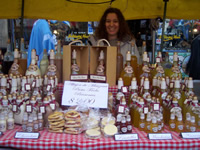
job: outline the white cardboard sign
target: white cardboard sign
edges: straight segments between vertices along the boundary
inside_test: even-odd
[[[62,105],[67,106],[81,105],[85,105],[89,107],[98,108],[107,108],[108,94],[108,84],[106,83],[93,83],[81,82],[65,81],[64,86],[64,88],[62,98]]]

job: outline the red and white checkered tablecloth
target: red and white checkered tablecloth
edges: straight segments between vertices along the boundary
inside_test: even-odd
[[[125,141],[115,141],[114,138],[107,138],[102,136],[100,139],[93,140],[87,139],[84,135],[84,133],[77,135],[73,135],[62,133],[51,133],[46,130],[40,131],[40,135],[39,139],[15,139],[14,136],[16,132],[17,131],[21,131],[21,126],[15,126],[15,130],[6,131],[2,137],[0,137],[0,146],[27,150],[29,149],[33,150],[34,149],[43,149],[41,150],[50,149],[88,149],[86,150],[93,149],[129,149],[164,149],[174,150],[181,149],[179,150],[188,149],[200,149],[200,139],[182,139],[179,135],[179,134],[175,132],[171,132],[172,134],[173,139],[171,140],[149,140],[146,133],[142,131],[140,131],[136,128],[133,127],[133,133],[138,133],[139,137],[139,140]],[[162,132],[167,133],[169,132],[168,127],[165,127],[164,131]]]

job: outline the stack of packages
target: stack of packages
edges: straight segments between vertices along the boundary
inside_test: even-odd
[[[48,116],[49,127],[48,131],[50,132],[63,133],[63,131],[65,124],[64,116],[62,112],[55,112],[51,114]]]
[[[81,118],[80,113],[75,110],[70,110],[64,114],[64,117],[66,121],[65,122],[65,128],[64,132],[70,134],[78,134],[82,132]]]

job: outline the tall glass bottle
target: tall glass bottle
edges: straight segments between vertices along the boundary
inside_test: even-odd
[[[19,64],[19,54],[18,49],[15,49],[14,52],[14,61],[8,73],[8,74],[12,74],[16,76],[19,75],[24,75],[24,71]]]
[[[54,50],[50,50],[50,63],[47,69],[45,74],[49,77],[48,78],[56,76],[58,77],[60,73],[59,73],[55,64],[55,55]]]
[[[72,61],[71,70],[71,74],[74,75],[79,74],[80,69],[77,63],[76,58],[76,50],[74,49],[72,53]]]
[[[8,74],[8,72],[10,69],[11,65],[12,65],[14,60],[14,56],[11,50],[11,46],[10,39],[8,39],[7,44],[7,50],[5,54],[4,55],[3,70],[4,74]]]
[[[41,73],[40,70],[36,64],[36,50],[34,49],[32,49],[31,54],[31,63],[26,71],[26,75],[31,75],[31,74],[35,76],[36,76],[40,75],[41,77]]]
[[[182,96],[180,90],[180,85],[181,87],[180,80],[178,77],[175,79],[174,90],[173,95],[178,101],[178,103],[181,108],[183,107],[183,101]]]
[[[136,76],[137,76],[137,72],[138,68],[137,70],[138,66],[137,57],[135,54],[135,44],[133,41],[131,44],[131,65],[133,68],[135,75]]]
[[[173,77],[180,77],[178,78],[182,79],[182,75],[178,65],[178,54],[175,52],[173,56],[173,65],[171,69],[170,68],[169,72],[166,72],[166,76],[169,76],[170,78]]]
[[[118,41],[117,44],[117,64],[116,68],[117,66],[116,73],[116,80],[118,80],[123,69],[123,55],[121,54],[120,47],[120,41]]]
[[[99,60],[99,64],[96,70],[96,74],[99,75],[105,75],[105,71],[104,58],[104,53],[102,49],[100,52]]]
[[[143,78],[141,77],[145,77],[149,78],[150,83],[150,85],[152,81],[152,77],[149,66],[148,65],[147,58],[148,60],[147,53],[148,52],[144,52],[143,55],[143,61],[141,66],[139,70],[139,74],[138,78],[139,76],[138,81],[140,82],[140,80],[139,79]],[[141,84],[139,82],[139,84],[140,86]]]
[[[124,82],[125,87],[126,86],[130,86],[131,85],[131,81],[134,76],[135,78],[135,75],[133,69],[131,65],[131,56],[130,51],[127,51],[126,56],[126,63],[124,68],[121,73],[121,76]]]
[[[25,72],[27,68],[27,53],[24,48],[24,38],[21,38],[20,51],[21,57],[20,55],[19,62],[19,63],[23,71]]]
[[[124,95],[121,90],[122,86],[124,85],[123,82],[122,78],[119,78],[118,81],[118,90],[116,96],[116,106],[120,104],[121,100],[121,99]]]
[[[165,54],[165,59],[162,63],[163,69],[166,71],[164,72],[168,72],[172,67],[172,64],[169,59],[169,55],[167,51]]]
[[[161,64],[161,59],[162,58],[158,57],[156,59],[156,67],[152,73],[154,74],[151,76],[161,77],[165,77],[165,72]]]
[[[55,64],[59,73],[60,73],[58,77],[58,82],[61,83],[62,83],[62,75],[63,73],[62,72],[63,68],[62,70],[63,66],[63,57],[61,53],[61,42],[62,41],[58,40],[57,49],[57,53],[55,55]]]
[[[47,68],[49,65],[49,63],[47,51],[45,48],[43,51],[43,56],[41,61],[40,62],[40,66],[41,76],[43,77],[46,72]]]
[[[138,96],[137,87],[137,81],[135,77],[133,77],[131,83],[131,91],[128,102],[128,105],[129,107],[132,101],[133,96]]]

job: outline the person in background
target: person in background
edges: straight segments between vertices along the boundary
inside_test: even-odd
[[[195,80],[200,80],[200,34],[196,36],[193,40],[191,46],[191,55],[188,63],[186,67],[186,72],[189,73],[189,77],[192,77],[194,81]]]
[[[36,49],[36,54],[37,54],[39,58],[38,63],[38,67],[43,56],[43,50],[46,49],[48,53],[50,49],[55,49],[54,42],[55,41],[53,37],[52,33],[50,29],[49,22],[47,20],[43,19],[38,19],[33,25],[33,26],[30,38],[28,50],[28,54],[27,67],[30,65],[31,61],[31,53],[32,49]]]
[[[96,46],[99,39],[105,39],[109,42],[111,46],[117,46],[117,41],[120,41],[120,46],[121,52],[123,56],[124,62],[125,64],[126,58],[126,54],[127,50],[131,50],[131,43],[134,42],[135,44],[135,40],[132,34],[129,29],[127,22],[126,22],[124,17],[120,10],[116,8],[108,8],[104,13],[100,20],[99,24],[95,31],[95,33],[94,35],[90,35],[88,39],[88,44],[94,46]],[[140,61],[139,52],[138,52],[136,44],[135,45],[135,54],[137,57],[139,63]],[[101,46],[105,45],[104,44],[104,42],[103,45],[100,43]]]

